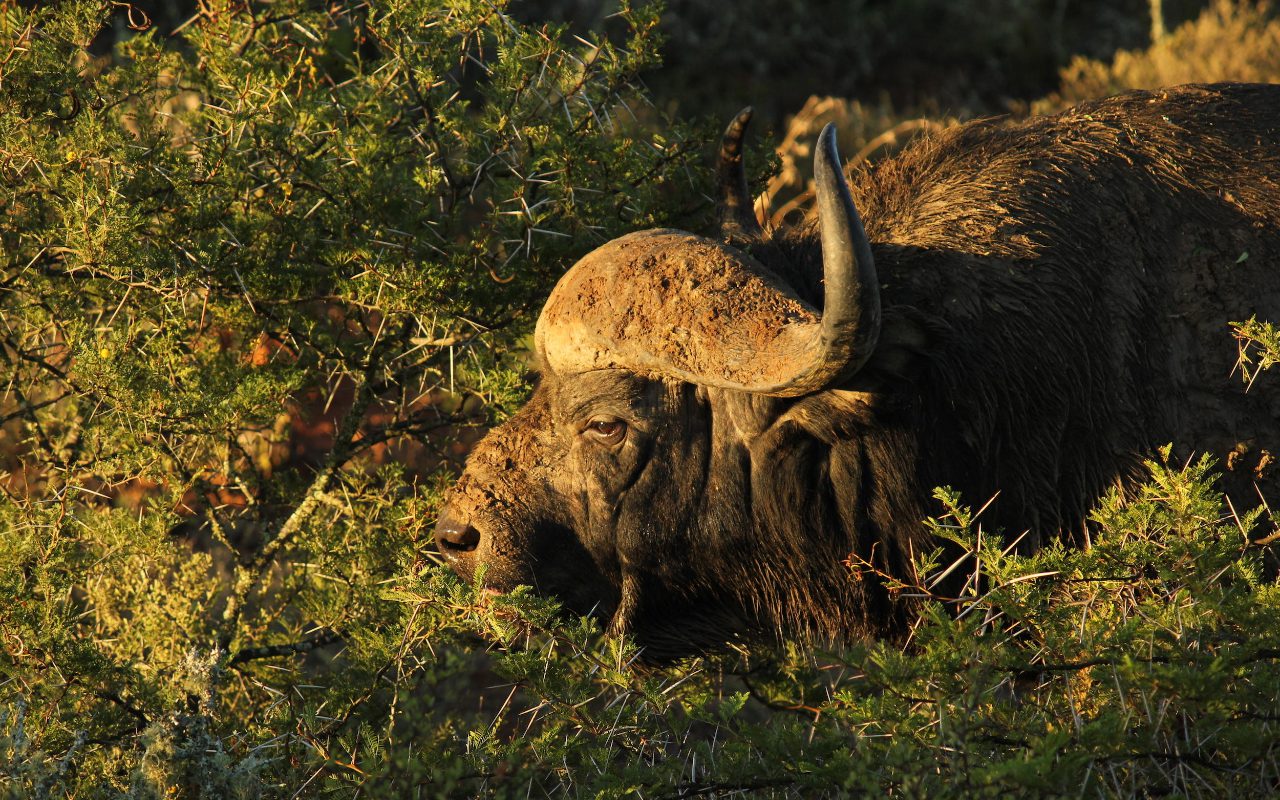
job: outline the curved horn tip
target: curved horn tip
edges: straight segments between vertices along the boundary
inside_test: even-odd
[[[834,168],[838,173],[843,171],[838,149],[836,128],[834,123],[827,123],[822,129],[818,137],[815,155],[815,170],[824,167]]]
[[[739,111],[728,124],[723,135],[718,156],[717,171],[720,194],[719,220],[722,238],[728,241],[735,241],[755,238],[763,232],[755,215],[754,201],[749,192],[743,156],[743,143],[746,131],[754,114],[754,107],[748,106]]]
[[[747,106],[739,111],[730,121],[723,134],[721,146],[721,158],[740,155],[745,134],[754,115],[754,110],[753,106]]]

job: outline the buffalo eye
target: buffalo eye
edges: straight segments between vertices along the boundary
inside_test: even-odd
[[[627,425],[623,420],[612,418],[595,418],[588,422],[583,430],[583,434],[603,444],[612,446],[620,443],[626,435]]]

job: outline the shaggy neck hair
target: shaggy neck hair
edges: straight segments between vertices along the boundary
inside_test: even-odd
[[[1280,316],[1280,206],[1274,202],[1280,171],[1275,150],[1249,131],[1280,130],[1280,108],[1261,86],[1170,89],[1161,96],[1137,94],[1080,107],[1062,116],[973,123],[922,140],[894,159],[855,171],[851,187],[873,245],[884,311],[881,341],[874,357],[849,386],[778,405],[779,446],[770,464],[752,465],[751,518],[758,540],[783,557],[748,562],[739,580],[741,600],[770,629],[828,636],[901,631],[913,611],[865,567],[912,584],[911,555],[937,545],[922,540],[921,518],[939,510],[928,497],[933,486],[950,485],[975,509],[994,499],[980,521],[1029,553],[1057,535],[1083,539],[1089,510],[1110,486],[1128,487],[1144,475],[1143,460],[1168,441],[1224,453],[1246,442],[1280,445],[1280,425],[1265,393],[1247,394],[1226,384],[1236,355],[1226,319]],[[820,309],[823,295],[817,220],[739,244]],[[1240,508],[1258,504],[1254,482],[1275,491],[1276,480],[1260,472],[1224,482]],[[1236,120],[1231,126],[1205,126],[1205,113]],[[851,577],[848,561],[865,566],[863,577]]]

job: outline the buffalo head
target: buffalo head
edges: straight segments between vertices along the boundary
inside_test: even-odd
[[[831,126],[819,138],[815,167],[823,284],[819,309],[738,244],[758,236],[742,172],[740,140],[749,109],[730,126],[721,155],[725,242],[670,229],[640,231],[607,243],[575,264],[555,286],[536,325],[535,343],[542,379],[527,406],[478,444],[441,514],[436,534],[439,550],[456,571],[468,579],[483,568],[484,584],[502,592],[524,583],[561,598],[572,611],[599,616],[612,631],[633,633],[651,658],[670,657],[765,630],[850,628],[850,619],[830,620],[835,608],[864,608],[867,620],[884,614],[884,592],[872,581],[852,581],[845,563],[854,549],[883,560],[903,555],[863,539],[874,537],[843,497],[863,485],[858,430],[870,414],[858,393],[840,390],[871,356],[880,333],[879,289],[870,248],[838,159]]]

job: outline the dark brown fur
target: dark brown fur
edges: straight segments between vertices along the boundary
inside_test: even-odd
[[[1081,106],[1055,117],[972,123],[943,133],[852,179],[854,197],[873,245],[885,313],[881,342],[871,361],[848,386],[789,401],[714,389],[618,370],[545,378],[527,408],[480,443],[444,514],[480,531],[480,545],[454,562],[465,574],[484,564],[487,582],[500,589],[528,582],[635,634],[653,658],[667,658],[765,632],[797,632],[836,637],[886,635],[903,629],[914,610],[891,599],[878,581],[850,578],[848,556],[909,579],[910,553],[932,547],[921,525],[933,486],[952,485],[973,505],[998,496],[983,519],[1035,548],[1043,537],[1082,532],[1086,513],[1105,489],[1141,477],[1141,461],[1166,442],[1183,452],[1238,453],[1224,482],[1240,508],[1277,489],[1273,476],[1254,472],[1264,451],[1280,448],[1280,393],[1269,375],[1245,393],[1228,322],[1252,316],[1280,322],[1280,87],[1219,84],[1133,94]],[[815,304],[822,300],[820,254],[812,224],[743,246]],[[583,421],[603,412],[630,423],[626,443],[607,452],[582,434]]]

